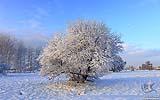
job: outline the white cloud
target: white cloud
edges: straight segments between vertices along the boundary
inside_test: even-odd
[[[28,46],[43,46],[47,43],[50,38],[51,37],[47,34],[30,30],[17,30],[9,29],[1,30],[0,28],[0,33],[10,34],[11,35],[15,37],[19,40],[25,41],[23,42]]]
[[[42,7],[38,7],[34,9],[36,10],[32,11],[34,12],[32,16],[32,18],[36,19],[40,19],[40,20],[44,18],[44,17],[48,17],[50,14],[48,9],[40,8]]]
[[[125,50],[123,54],[122,55],[123,58],[127,61],[127,65],[130,65],[139,66],[146,61],[148,61],[148,60],[152,62],[155,66],[160,65],[160,60],[159,62],[160,56],[160,49],[144,49],[138,46],[132,45],[124,44],[124,50]]]
[[[30,32],[27,34],[28,33],[24,33],[17,35],[17,39],[18,38],[24,41],[27,46],[43,46],[47,43],[50,38],[47,34],[41,33],[34,33]]]
[[[146,6],[153,6],[151,7],[155,6],[159,6],[160,4],[160,0],[139,0],[139,6],[143,7]]]
[[[23,20],[18,23],[23,24],[24,27],[30,29],[38,29],[42,27],[42,23],[39,21],[35,19],[26,19],[28,20]]]
[[[35,8],[31,11],[28,11],[27,16],[29,17],[19,20],[19,23],[17,24],[21,25],[19,26],[25,29],[31,30],[35,30],[36,29],[37,30],[46,28],[44,25],[45,21],[49,16],[51,12],[49,11],[51,10],[43,7],[38,7],[36,6],[32,8]]]

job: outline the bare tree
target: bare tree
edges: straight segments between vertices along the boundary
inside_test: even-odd
[[[99,22],[93,21],[85,21],[81,20],[70,24],[65,35],[60,35],[55,37],[49,42],[47,47],[45,47],[41,56],[40,57],[40,63],[42,67],[41,71],[42,75],[49,75],[53,77],[53,78],[63,73],[64,73],[70,77],[70,80],[80,82],[84,82],[90,78],[96,77],[108,73],[108,71],[114,67],[113,64],[115,60],[115,56],[119,54],[118,53],[122,51],[122,43],[120,39],[120,36],[110,31],[110,29],[104,24]]]
[[[15,50],[15,44],[16,40],[12,37],[9,35],[5,35],[7,34],[0,33],[0,63],[11,64],[12,62],[13,56],[14,58]]]
[[[26,65],[28,66],[26,66],[28,71],[32,71],[33,69],[33,65],[34,67],[33,62],[34,64],[33,58],[34,60],[34,53],[33,55],[34,51],[34,48],[30,47],[27,47],[27,56],[26,54],[27,58]]]
[[[24,43],[23,42],[23,41],[15,39],[13,36],[6,33],[7,34],[3,33],[0,33],[0,64],[3,68],[4,70],[4,66],[10,66],[10,68],[15,70],[17,72],[21,72],[28,68],[28,70],[32,71],[36,69],[38,69],[39,65],[39,61],[38,63],[37,59],[41,51],[41,49],[37,47],[26,47]]]
[[[21,72],[25,66],[26,50],[26,48],[23,42],[24,41],[17,41],[16,44],[16,48],[14,58],[14,67],[17,71]]]

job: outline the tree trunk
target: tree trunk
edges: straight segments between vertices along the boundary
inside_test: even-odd
[[[84,75],[77,73],[73,73],[70,75],[70,79],[68,80],[73,81],[74,81],[78,83],[85,83],[85,82],[87,79],[88,75]]]

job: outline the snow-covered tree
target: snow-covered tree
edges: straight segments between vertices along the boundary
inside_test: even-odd
[[[40,53],[41,55],[42,48],[40,47],[36,47],[38,48],[35,48],[34,61],[34,70],[39,70],[40,68],[39,60],[38,60]]]
[[[90,78],[93,78],[98,76],[101,75],[107,74],[109,70],[111,70],[114,66],[115,68],[114,64],[116,60],[115,56],[121,57],[117,55],[122,51],[122,42],[119,35],[110,31],[110,30],[104,23],[93,21],[89,21],[81,20],[72,23],[68,26],[66,34],[60,35],[56,35],[48,44],[44,49],[42,54],[40,57],[40,63],[42,66],[41,71],[42,75],[48,75],[53,77],[53,78],[63,73],[64,73],[70,77],[70,80],[80,82],[84,82]],[[122,61],[124,60],[119,60]]]
[[[114,58],[113,63],[112,61],[113,66],[111,70],[111,71],[115,72],[119,72],[119,71],[123,70],[126,64],[125,60],[124,62],[123,59],[119,56],[114,56]]]
[[[25,60],[26,66],[26,70],[29,71],[33,71],[38,70],[40,66],[39,63],[38,58],[42,49],[39,47],[27,47],[26,50],[26,62]]]

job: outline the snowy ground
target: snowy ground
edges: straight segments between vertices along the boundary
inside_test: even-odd
[[[89,90],[88,90],[83,94],[85,95],[78,95],[74,93],[69,93],[65,91],[63,91],[51,89],[46,88],[47,84],[49,84],[52,82],[38,75],[38,73],[20,73],[22,74],[13,73],[6,76],[0,76],[0,100],[72,100],[70,99],[79,100],[143,100],[149,97],[153,98],[150,100],[160,100],[160,98],[158,98],[160,94],[160,71],[139,71],[131,72],[127,72],[113,73],[105,76],[98,80],[97,80],[94,85],[96,87]],[[148,93],[144,93],[142,89],[143,84],[147,83],[150,82],[154,83],[153,88],[155,91]]]

